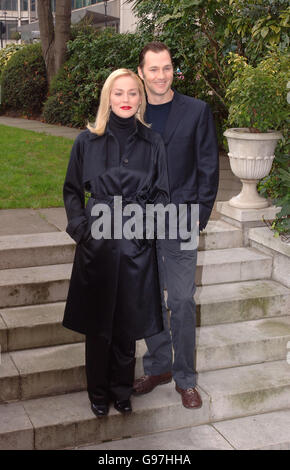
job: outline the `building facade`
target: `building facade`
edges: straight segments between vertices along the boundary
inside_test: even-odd
[[[126,3],[126,0],[72,0],[72,24],[76,24],[88,17],[89,20],[95,27],[100,28],[107,26],[113,26],[118,32],[125,32],[134,31],[136,27],[136,19],[133,14],[131,5]],[[5,47],[9,42],[17,42],[21,39],[27,41],[39,38],[39,31],[37,11],[37,4],[38,0],[0,0],[0,20],[5,31],[2,35],[1,47]],[[56,0],[52,0],[52,9],[55,11]]]

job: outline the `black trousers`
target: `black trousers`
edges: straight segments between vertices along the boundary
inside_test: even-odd
[[[135,341],[125,336],[113,336],[111,342],[104,336],[93,336],[86,335],[86,366],[87,388],[90,401],[96,404],[118,400],[127,400],[131,397],[134,378],[135,360]]]

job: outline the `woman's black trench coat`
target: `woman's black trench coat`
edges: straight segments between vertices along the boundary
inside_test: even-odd
[[[91,208],[98,203],[108,204],[112,210],[113,223],[113,196],[122,196],[123,209],[129,203],[139,203],[145,212],[145,203],[166,205],[169,200],[165,150],[161,137],[137,121],[136,131],[129,137],[124,154],[120,156],[119,144],[107,125],[104,135],[99,136],[87,130],[82,132],[75,141],[72,149],[63,190],[64,202],[68,220],[67,231],[77,244],[63,322],[65,327],[84,334],[101,335],[111,339],[113,334],[126,335],[131,338],[140,339],[158,333],[163,329],[161,309],[161,298],[158,275],[156,253],[154,240],[138,239],[94,239],[91,234],[91,226],[96,217],[91,216]],[[91,194],[85,208],[85,191]]]

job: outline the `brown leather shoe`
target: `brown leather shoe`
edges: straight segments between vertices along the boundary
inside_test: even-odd
[[[148,393],[152,391],[155,387],[159,385],[164,384],[171,382],[172,378],[172,376],[171,372],[167,372],[159,375],[155,375],[149,376],[150,375],[145,375],[139,378],[134,381],[133,390],[133,394],[135,395],[139,395]]]
[[[184,407],[192,409],[193,408],[200,408],[202,405],[202,400],[198,392],[195,388],[181,389],[176,383],[176,391],[181,394],[182,399],[182,403]]]

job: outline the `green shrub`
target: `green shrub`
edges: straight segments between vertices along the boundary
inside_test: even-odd
[[[290,149],[289,126],[289,104],[287,100],[287,85],[290,79],[289,72],[289,54],[275,50],[269,51],[267,56],[263,58],[256,67],[247,64],[245,58],[231,53],[229,61],[235,74],[235,78],[229,86],[226,96],[230,102],[228,124],[240,127],[249,127],[262,132],[272,129],[282,131],[283,139],[279,141],[275,150],[275,157],[270,174],[259,182],[258,190],[261,195],[272,200],[272,204],[282,208],[270,225],[276,236],[282,235],[287,237],[290,232],[290,195],[289,191],[290,179],[290,168],[289,153]]]
[[[2,73],[8,62],[13,55],[20,49],[24,47],[24,44],[23,44],[11,43],[13,44],[9,44],[4,48],[0,49],[0,77]]]
[[[288,237],[288,242],[290,235],[290,193],[289,189],[290,185],[290,140],[289,123],[286,121],[282,130],[283,134],[283,139],[279,141],[275,150],[275,159],[274,159],[270,174],[259,182],[258,186],[258,190],[260,194],[267,198],[270,198],[277,207],[281,207],[281,211],[276,216],[270,227],[274,230],[276,236],[280,235]]]
[[[3,101],[3,105],[6,110],[15,110],[30,115],[39,114],[43,105],[47,92],[47,83],[45,66],[41,51],[41,45],[38,43],[23,47],[12,56],[6,66],[1,76],[1,82]]]
[[[223,132],[226,128],[228,113],[228,107],[225,101],[225,95],[228,85],[233,79],[232,72],[226,60],[227,54],[232,51],[246,57],[250,65],[256,66],[260,59],[266,55],[269,47],[275,46],[282,51],[289,49],[289,0],[157,0],[127,0],[134,8],[134,12],[139,20],[138,28],[144,36],[151,34],[167,44],[171,50],[175,66],[180,68],[184,78],[176,83],[176,88],[183,93],[206,101],[210,106],[214,115],[220,144],[223,140]]]
[[[258,186],[258,189],[261,195],[265,197],[270,198],[277,207],[281,207],[281,211],[277,215],[275,219],[271,224],[271,228],[275,231],[275,235],[290,236],[290,193],[289,189],[290,185],[290,164],[289,160],[290,150],[290,138],[289,133],[283,140],[279,142],[275,151],[275,157],[270,174],[261,181]]]
[[[43,111],[43,116],[46,121],[50,123],[59,123],[63,125],[77,127],[84,127],[87,120],[93,119],[97,111],[97,102],[99,89],[96,85],[97,81],[95,72],[87,70],[87,76],[79,72],[75,65],[75,57],[66,62],[58,74],[53,78],[50,88],[49,97],[45,103]]]
[[[275,157],[270,174],[261,181],[258,186],[259,192],[264,196],[270,198],[275,205],[281,207],[281,211],[277,215],[275,219],[272,223],[272,228],[275,232],[276,236],[280,235],[289,239],[290,233],[290,194],[289,190],[290,184],[290,143],[289,120],[289,99],[287,100],[287,94],[289,83],[289,54],[275,52],[271,52],[260,64],[260,68],[271,74],[273,81],[279,84],[279,97],[283,96],[282,107],[288,111],[281,122],[280,129],[283,134],[283,139],[279,141],[275,151]]]
[[[76,127],[84,127],[88,121],[94,121],[97,111],[99,95],[105,80],[113,70],[123,67],[137,71],[139,53],[145,41],[142,37],[136,34],[119,34],[108,28],[102,32],[92,32],[88,35],[80,32],[73,41],[68,42],[69,58],[52,82],[49,91],[49,96],[44,106],[43,113],[44,119],[50,123],[59,123]]]
[[[229,115],[228,120],[229,124],[239,127],[247,127],[253,132],[266,132],[269,130],[282,130],[285,125],[289,111],[287,100],[287,82],[290,77],[287,71],[287,63],[285,56],[276,52],[269,56],[254,67],[246,63],[244,59],[236,54],[231,54],[229,62],[233,61],[236,66],[235,78],[230,84],[227,90],[226,95],[229,105]]]

